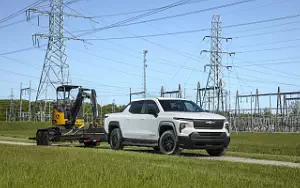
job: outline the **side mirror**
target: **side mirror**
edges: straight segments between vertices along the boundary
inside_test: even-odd
[[[156,110],[152,109],[148,109],[148,114],[150,114],[154,116],[154,117],[158,117],[158,112],[157,114]]]

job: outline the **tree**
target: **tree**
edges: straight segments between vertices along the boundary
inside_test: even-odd
[[[295,101],[291,102],[291,104],[289,105],[289,109],[291,109],[291,112],[290,113],[294,115],[296,115],[300,114],[300,101]]]
[[[272,114],[269,109],[269,107],[268,109],[267,107],[263,109],[263,115],[266,116],[271,116]]]

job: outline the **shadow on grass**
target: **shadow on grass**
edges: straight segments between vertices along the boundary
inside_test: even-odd
[[[149,148],[136,148],[124,147],[124,150],[122,151],[131,152],[142,153],[146,153],[156,155],[162,155],[162,154]],[[55,146],[62,147],[74,147],[79,148],[96,149],[110,150],[112,149],[108,146],[104,146],[90,147],[85,147],[84,145],[80,145],[64,144],[60,144],[62,145],[57,145]],[[211,157],[207,154],[197,153],[187,152],[183,152],[179,155],[176,156],[193,157]]]
[[[140,149],[136,148],[138,149],[125,148],[124,151],[134,152],[141,153],[147,153],[157,155],[162,155],[162,154],[158,152],[151,149]],[[206,154],[196,153],[183,152],[179,155],[176,156],[192,157],[210,157],[210,156]]]

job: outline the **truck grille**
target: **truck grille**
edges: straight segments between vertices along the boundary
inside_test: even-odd
[[[224,120],[194,120],[193,122],[194,124],[194,128],[197,129],[221,129],[223,128]]]

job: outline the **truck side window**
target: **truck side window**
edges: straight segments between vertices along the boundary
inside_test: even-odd
[[[131,112],[133,114],[141,114],[142,109],[144,102],[145,101],[134,101],[134,103],[133,101],[129,110],[129,112]]]
[[[157,105],[154,101],[150,100],[147,100],[146,103],[145,112],[143,113],[148,114],[150,110],[157,111],[155,112],[159,113],[159,109]]]

